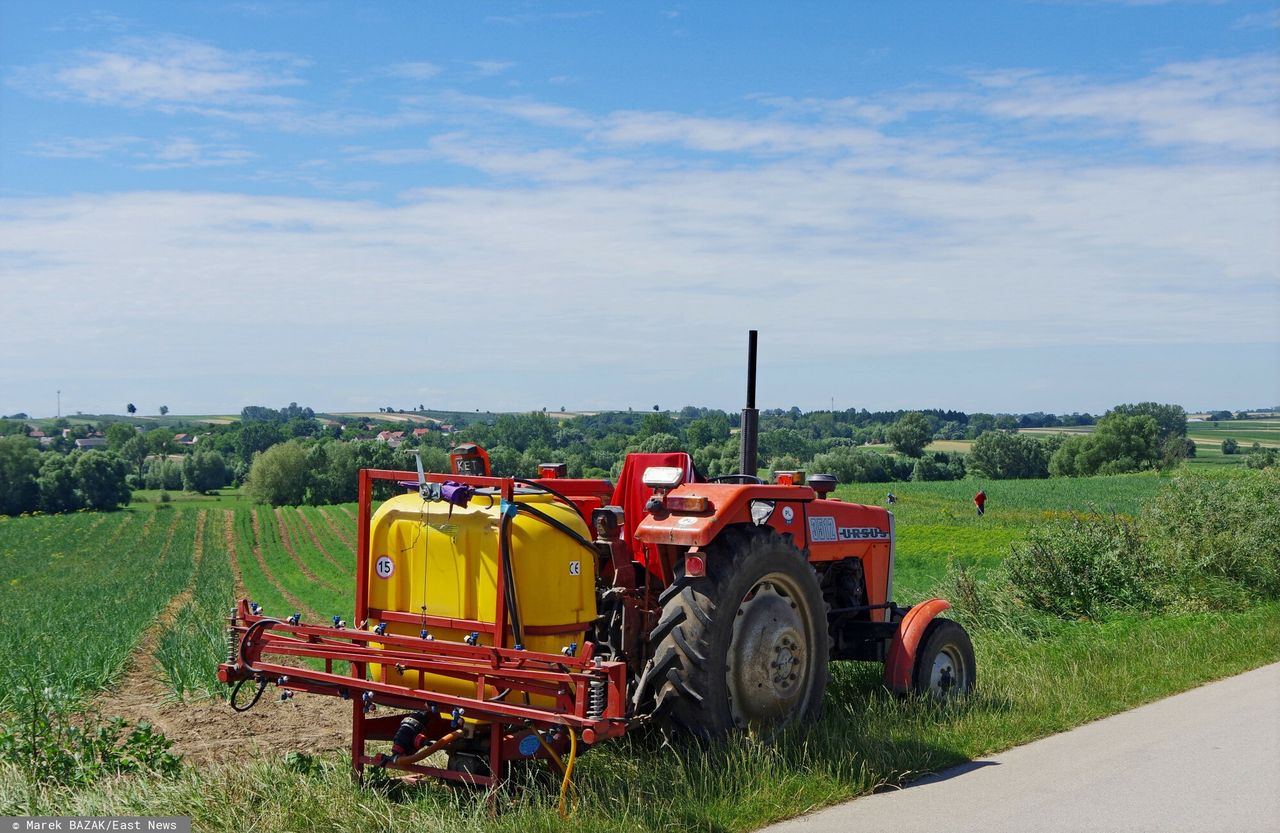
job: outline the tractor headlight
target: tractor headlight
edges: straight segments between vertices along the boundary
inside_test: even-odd
[[[657,467],[649,467],[644,470],[642,477],[642,481],[645,486],[658,490],[671,490],[682,484],[684,476],[684,470],[680,467],[671,467],[659,466]]]

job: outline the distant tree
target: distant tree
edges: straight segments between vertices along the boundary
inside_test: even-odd
[[[1233,416],[1232,412],[1228,410],[1219,410],[1211,413],[1209,417],[1210,420],[1215,422],[1220,421],[1232,420]]]
[[[245,490],[254,501],[276,505],[298,505],[303,503],[308,483],[307,453],[296,440],[274,445],[254,457],[245,484]]]
[[[1246,463],[1249,468],[1258,469],[1268,468],[1280,464],[1280,449],[1272,448],[1263,448],[1256,452],[1249,454]]]
[[[1161,460],[1161,446],[1158,440],[1159,429],[1154,417],[1147,415],[1127,415],[1111,411],[1098,422],[1096,430],[1091,434],[1068,437],[1050,459],[1050,472],[1055,476],[1091,476],[1097,474],[1116,474],[1141,470],[1159,465]]]
[[[642,438],[635,447],[635,451],[643,453],[676,452],[685,450],[684,445],[678,437],[670,433],[655,433]]]
[[[639,436],[648,436],[658,434],[669,434],[674,433],[675,429],[671,419],[665,414],[656,411],[644,415],[640,421]]]
[[[38,508],[39,492],[36,481],[40,468],[40,453],[31,441],[24,437],[10,436],[0,438],[0,514],[16,515]]]
[[[812,445],[800,431],[788,428],[782,428],[761,432],[759,436],[759,449],[762,465],[776,469],[787,469],[778,460],[783,457],[791,457],[801,460],[809,459],[812,453]]]
[[[1238,442],[1233,438],[1226,438],[1221,443],[1221,452],[1225,455],[1233,455],[1237,453],[1238,449]]]
[[[132,436],[121,445],[117,452],[135,471],[140,479],[143,475],[143,467],[149,452],[148,442],[145,436],[135,431]]]
[[[1048,477],[1051,447],[1043,441],[1028,435],[995,430],[984,433],[975,442],[965,463],[969,470],[991,479],[1031,479]]]
[[[810,465],[812,473],[831,473],[842,483],[859,482],[885,482],[895,480],[905,480],[910,476],[913,466],[909,461],[898,462],[901,458],[864,449],[843,447],[815,456]]]
[[[247,464],[251,463],[254,453],[264,451],[286,439],[281,424],[272,422],[253,422],[242,424],[236,438],[235,447],[236,454]]]
[[[144,478],[144,486],[149,489],[162,489],[172,491],[181,490],[183,486],[182,475],[182,466],[167,458],[158,458],[150,461],[146,468]]]
[[[1157,440],[1162,442],[1171,436],[1185,436],[1187,424],[1186,412],[1180,405],[1143,402],[1135,404],[1125,404],[1117,406],[1107,413],[1128,416],[1150,416],[1155,420],[1158,430]]]
[[[126,408],[128,413],[131,415],[135,414],[137,410],[136,406],[132,403],[128,403]]]
[[[159,409],[159,413],[163,416],[169,412],[169,409],[167,405],[162,405]]]
[[[896,451],[910,457],[919,457],[934,433],[928,419],[924,414],[917,412],[910,412],[899,418],[886,432],[886,436]]]
[[[145,433],[144,437],[149,453],[162,456],[178,453],[179,449],[174,440],[174,432],[161,428],[156,428]]]
[[[656,404],[651,407],[654,412],[658,412],[660,409],[659,405]]]
[[[126,481],[128,467],[124,460],[112,452],[85,454],[79,457],[75,464],[75,474],[79,484],[79,488],[87,507],[97,510],[112,510],[128,503],[131,497],[131,492]]]
[[[23,422],[13,419],[5,418],[0,420],[0,436],[21,436],[25,437],[30,431],[29,427]]]
[[[106,433],[108,448],[117,452],[130,440],[138,436],[136,429],[130,424],[122,422],[117,422],[108,426]]]
[[[935,452],[922,455],[916,462],[912,470],[911,481],[940,481],[959,480],[964,478],[966,470],[963,455],[956,453]]]
[[[182,467],[182,482],[185,490],[204,494],[227,485],[230,478],[225,459],[219,452],[212,450],[201,450],[185,458]]]
[[[84,498],[78,488],[78,481],[75,470],[75,458],[60,454],[45,454],[37,481],[42,511],[55,513],[76,511],[84,506]]]
[[[722,414],[711,414],[691,420],[684,431],[689,446],[696,449],[726,440],[730,435],[730,426],[727,418]]]

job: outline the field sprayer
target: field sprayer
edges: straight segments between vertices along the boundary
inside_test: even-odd
[[[454,449],[451,474],[376,470],[360,471],[354,618],[305,624],[298,614],[274,619],[246,599],[232,611],[228,631],[229,658],[218,670],[221,681],[237,686],[231,701],[247,683],[278,686],[286,698],[299,691],[336,696],[352,701],[352,766],[357,777],[370,765],[484,785],[497,784],[515,759],[544,759],[567,777],[578,750],[654,720],[705,737],[739,728],[763,731],[818,712],[832,659],[881,662],[887,687],[945,698],[968,692],[976,679],[972,647],[962,627],[937,615],[951,605],[940,598],[901,608],[892,601],[895,531],[890,511],[831,499],[834,477],[777,471],[771,484],[756,478],[755,331],[751,331],[740,474],[704,481],[684,453],[628,454],[617,482],[565,478],[563,465],[544,465],[537,480],[489,476],[487,455],[476,445]],[[384,480],[410,488],[373,508],[374,485]],[[369,741],[391,741],[390,753],[369,754]],[[439,750],[448,753],[444,768],[424,763]],[[373,715],[378,706],[398,713]]]

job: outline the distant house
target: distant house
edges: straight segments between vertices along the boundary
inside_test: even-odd
[[[77,439],[74,442],[77,449],[90,449],[105,448],[107,445],[107,440],[103,437],[89,437],[85,438]]]
[[[397,447],[403,442],[405,433],[404,431],[396,431],[384,430],[377,435],[377,441],[385,443],[392,447]]]
[[[452,424],[443,424],[439,427],[441,431],[446,434],[451,433],[456,429]]]
[[[431,429],[427,428],[415,428],[412,432],[415,437],[420,437],[424,435],[429,433]]]
[[[42,430],[38,429],[33,429],[28,435],[28,437],[36,439],[41,439],[47,436]]]
[[[196,444],[198,441],[198,436],[191,434],[182,433],[174,435],[174,442],[179,445],[190,446]]]

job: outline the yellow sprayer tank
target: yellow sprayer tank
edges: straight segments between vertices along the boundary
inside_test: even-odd
[[[369,608],[492,624],[495,620],[501,511],[499,495],[481,492],[465,507],[452,507],[446,502],[426,502],[416,493],[401,495],[384,502],[371,517]],[[510,520],[510,555],[525,650],[558,653],[572,642],[583,646],[586,628],[595,618],[595,561],[591,553],[563,532],[526,513],[518,513]],[[449,677],[374,665],[370,669],[373,679],[454,695],[475,696],[474,685]],[[589,530],[578,512],[545,493],[516,494],[515,501],[530,504],[590,540]],[[426,626],[433,638],[462,642],[471,629]],[[422,625],[388,621],[386,632],[419,637]],[[509,623],[502,643],[504,647],[515,647]],[[493,645],[492,635],[481,632],[478,644]],[[530,703],[551,702],[549,697],[530,696]],[[371,617],[369,627],[376,627],[381,620]]]

